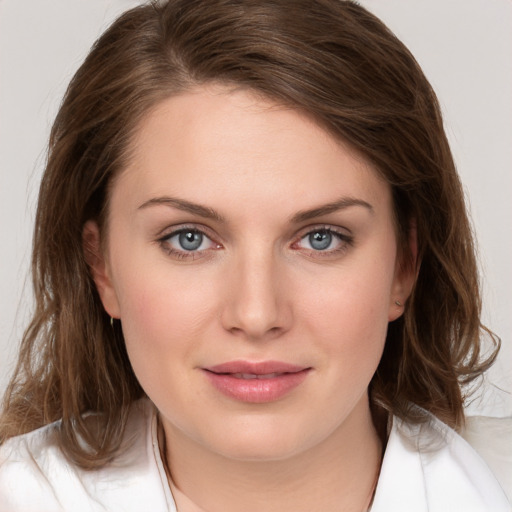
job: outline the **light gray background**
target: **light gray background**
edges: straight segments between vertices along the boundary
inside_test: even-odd
[[[469,408],[470,413],[512,416],[512,299],[512,175],[512,4],[510,0],[361,0],[362,4],[382,18],[414,54],[438,93],[444,113],[447,131],[461,176],[465,186],[479,244],[484,288],[484,317],[488,325],[502,337],[503,347],[497,363],[490,372],[477,398]],[[18,343],[28,318],[31,304],[30,280],[28,274],[33,216],[49,130],[67,83],[93,42],[118,13],[140,3],[135,0],[0,0],[0,393],[4,389],[13,366]]]

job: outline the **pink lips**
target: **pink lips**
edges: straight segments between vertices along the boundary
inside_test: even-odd
[[[215,388],[228,397],[245,402],[257,403],[272,402],[283,397],[303,382],[311,368],[298,366],[282,362],[274,361],[253,362],[243,361],[233,361],[202,369]]]

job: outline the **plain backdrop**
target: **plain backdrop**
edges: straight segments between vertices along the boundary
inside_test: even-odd
[[[437,92],[444,112],[446,128],[465,189],[479,245],[484,291],[484,320],[502,339],[501,354],[469,408],[470,413],[512,417],[512,275],[512,30],[512,2],[508,0],[361,0],[362,4],[381,17],[414,54]],[[30,313],[31,301],[29,266],[32,227],[38,187],[45,157],[45,149],[50,127],[67,84],[96,38],[120,12],[138,4],[136,0],[0,0],[0,393],[4,389],[15,360],[18,344]]]

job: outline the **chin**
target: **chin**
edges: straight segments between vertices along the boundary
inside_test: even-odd
[[[265,421],[260,418],[256,422],[253,417],[242,421],[232,422],[229,429],[222,428],[217,432],[210,430],[207,437],[203,439],[204,445],[209,445],[208,449],[226,458],[239,461],[254,461],[265,462],[285,460],[295,456],[307,450],[329,435],[329,432],[318,432],[318,424],[315,432],[310,432],[308,428],[302,428],[299,421],[289,422],[291,421]],[[296,428],[291,428],[293,424]]]
[[[283,435],[279,437],[274,436],[270,439],[264,438],[242,439],[227,445],[218,446],[218,453],[226,458],[242,462],[267,462],[285,460],[289,459],[302,452],[303,450],[299,443],[290,442],[289,436]]]

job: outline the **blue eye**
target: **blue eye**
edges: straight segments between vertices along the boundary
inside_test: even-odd
[[[313,249],[321,251],[326,250],[330,246],[332,242],[333,236],[331,232],[324,230],[320,230],[322,231],[317,231],[313,232],[308,235],[308,241],[310,245]]]
[[[180,247],[184,250],[189,251],[194,251],[199,249],[202,244],[203,240],[203,234],[199,232],[195,231],[183,231],[177,235]]]
[[[297,243],[297,247],[316,253],[325,253],[325,255],[332,255],[344,250],[353,243],[353,236],[343,233],[342,233],[330,228],[320,228],[309,231]]]
[[[203,255],[210,249],[220,247],[201,231],[191,228],[182,228],[167,235],[159,240],[159,242],[164,250],[169,254],[181,259],[188,257],[195,259]]]

